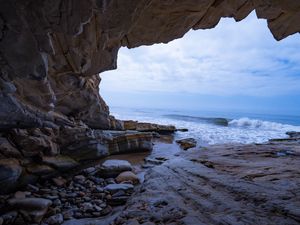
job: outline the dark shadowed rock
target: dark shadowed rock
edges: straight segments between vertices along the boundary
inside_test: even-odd
[[[93,160],[101,158],[107,156],[109,152],[107,141],[107,135],[100,131],[96,131],[86,127],[78,127],[76,128],[66,128],[62,129],[58,138],[61,146],[62,151],[61,152],[66,155],[70,156],[70,157],[79,161],[89,160]]]
[[[8,138],[0,137],[0,153],[7,158],[21,158],[22,156],[20,152],[6,139]]]
[[[40,198],[24,198],[20,199],[9,199],[8,203],[13,209],[23,214],[27,221],[33,223],[39,223],[47,212],[48,208],[52,203],[51,201],[46,199]]]
[[[30,165],[26,168],[27,172],[28,172],[32,174],[40,176],[43,175],[48,175],[53,174],[57,171],[55,169],[47,165],[37,164],[33,164],[31,165]]]
[[[2,193],[6,193],[14,190],[18,185],[18,180],[22,172],[22,168],[20,165],[18,160],[14,159],[1,159],[0,162],[0,181],[1,187],[0,192]]]
[[[285,134],[289,135],[290,138],[299,138],[300,140],[300,132],[298,132],[290,131],[292,132],[288,132]]]
[[[62,171],[66,170],[71,169],[78,166],[80,164],[71,158],[67,156],[63,156],[61,155],[59,156],[54,157],[50,157],[44,156],[42,159],[43,163],[47,164],[48,165],[52,166],[57,169]]]
[[[58,151],[58,146],[55,141],[55,135],[51,129],[40,129],[36,128],[38,129],[15,129],[10,132],[10,137],[14,142],[21,150],[23,155],[26,157],[30,157],[39,155],[43,154],[51,156],[57,155],[59,150]]]

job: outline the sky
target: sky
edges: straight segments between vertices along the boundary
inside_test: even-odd
[[[118,69],[101,73],[102,81],[100,87],[100,92],[109,106],[133,107],[142,108],[159,108],[203,110],[247,111],[257,113],[300,115],[300,34],[293,35],[279,42],[274,39],[268,28],[265,20],[258,20],[254,11],[245,19],[238,23],[230,18],[223,18],[215,28],[206,30],[189,31],[183,38],[175,40],[167,44],[157,44],[150,46],[143,46],[133,49],[121,48],[118,57]]]

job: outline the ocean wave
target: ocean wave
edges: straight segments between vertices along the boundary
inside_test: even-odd
[[[231,127],[248,128],[256,129],[273,130],[279,130],[286,131],[295,130],[299,130],[300,128],[297,126],[290,125],[286,124],[282,124],[280,123],[267,121],[255,119],[252,119],[245,117],[244,118],[234,119],[230,121],[229,121],[228,125]]]
[[[173,114],[169,114],[167,115],[163,115],[166,117],[172,119],[185,121],[189,122],[193,122],[208,123],[223,126],[228,126],[229,124],[230,119],[214,117],[199,117],[193,116],[181,115]]]

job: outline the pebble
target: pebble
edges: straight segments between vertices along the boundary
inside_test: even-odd
[[[63,216],[64,220],[68,220],[73,218],[74,214],[74,211],[72,210],[68,210],[64,212],[63,211]]]
[[[60,199],[57,199],[53,201],[53,206],[60,206],[62,204]]]
[[[84,183],[86,179],[85,176],[81,175],[76,175],[78,176],[74,176],[73,179],[75,182],[82,184]]]
[[[134,187],[132,184],[122,183],[118,184],[114,178],[101,178],[94,174],[99,170],[93,167],[83,170],[82,173],[70,178],[55,177],[40,184],[26,186],[26,191],[18,191],[12,195],[4,196],[5,195],[0,196],[0,204],[8,205],[16,210],[22,210],[32,221],[24,221],[24,223],[36,224],[36,223],[53,225],[56,224],[61,224],[67,220],[86,218],[100,217],[111,213],[112,209],[111,205],[120,205],[125,203],[132,192]],[[14,220],[17,218],[17,212],[11,212],[1,216],[0,219],[0,225],[12,225]]]
[[[15,198],[26,198],[26,192],[17,191],[14,195]]]
[[[57,214],[55,215],[54,215],[50,217],[46,220],[47,223],[51,225],[58,224],[62,224],[64,220],[63,215],[61,214]]]
[[[83,210],[84,212],[93,211],[93,205],[90,203],[84,203],[82,204]]]
[[[61,177],[56,177],[58,178],[53,178],[52,180],[55,185],[59,187],[61,187],[65,186],[67,182],[66,179],[65,179]]]
[[[88,168],[83,170],[84,173],[86,174],[90,174],[96,172],[96,168],[94,167],[90,167]]]
[[[115,193],[119,191],[132,191],[134,187],[133,185],[129,184],[121,183],[123,184],[110,184],[106,186],[105,186],[104,190],[106,190],[110,192],[111,193]]]
[[[5,220],[5,224],[12,224],[14,222],[17,217],[18,213],[16,211],[12,211],[10,212],[9,212],[3,215],[2,215],[1,219],[2,218],[3,222],[3,224]]]
[[[39,188],[38,187],[31,184],[28,184],[27,187],[28,190],[34,192],[38,192],[39,190]]]
[[[134,184],[138,184],[140,182],[138,177],[133,172],[129,171],[125,171],[125,172],[120,173],[116,178],[117,183],[128,182],[128,181],[133,183]]]

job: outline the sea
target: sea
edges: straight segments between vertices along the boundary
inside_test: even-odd
[[[285,132],[294,131],[300,132],[300,115],[280,115],[274,114],[270,115],[264,114],[259,114],[244,112],[232,112],[210,111],[192,111],[184,110],[162,109],[131,108],[119,107],[110,107],[110,111],[116,118],[124,120],[135,120],[141,122],[147,122],[168,125],[174,125],[178,128],[187,128],[189,132],[176,132],[175,137],[177,139],[188,138],[195,138],[201,146],[216,144],[235,143],[241,143],[245,144],[252,143],[262,143],[266,142],[270,139],[277,138],[283,138],[288,137]]]

